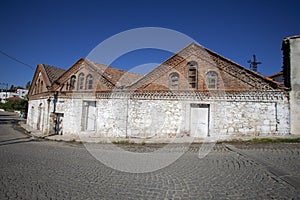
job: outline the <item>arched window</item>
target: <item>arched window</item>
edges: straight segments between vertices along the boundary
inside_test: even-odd
[[[77,90],[82,90],[84,87],[84,74],[82,73],[80,73],[78,77],[78,83]]]
[[[176,72],[172,72],[171,74],[170,72],[169,79],[169,85],[170,89],[174,90],[178,90],[179,84],[179,74]]]
[[[71,76],[69,90],[74,90],[75,88],[76,76],[74,75],[72,76]]]
[[[38,89],[40,89],[39,93],[42,93],[43,89],[43,81],[41,81],[40,84],[40,88]]]
[[[36,92],[37,94],[40,93],[40,79],[38,79],[37,84]]]
[[[86,78],[86,89],[93,89],[93,78],[91,74],[89,74]]]
[[[190,88],[198,89],[197,88],[197,80],[198,82],[197,71],[198,66],[197,62],[193,61],[192,61],[188,63],[188,80]]]
[[[37,88],[37,84],[35,82],[34,91],[33,89],[33,94],[37,94],[38,93]]]
[[[209,71],[206,75],[206,84],[208,89],[217,89],[218,79],[218,74],[214,71]]]

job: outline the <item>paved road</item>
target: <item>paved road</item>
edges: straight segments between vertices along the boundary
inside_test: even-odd
[[[237,145],[217,144],[207,156],[201,159],[198,158],[199,145],[192,145],[189,151],[169,166],[160,170],[149,173],[129,173],[117,171],[106,166],[89,154],[82,144],[36,140],[24,134],[24,131],[15,124],[19,119],[6,113],[0,112],[0,199],[237,199],[300,199],[299,175],[300,171],[300,144],[247,145],[241,144]],[[131,147],[126,148],[140,151],[159,148],[155,146]]]

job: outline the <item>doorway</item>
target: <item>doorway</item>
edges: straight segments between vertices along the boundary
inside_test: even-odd
[[[42,103],[40,103],[38,107],[38,111],[37,126],[37,130],[42,130],[43,122],[42,123],[43,110]]]
[[[96,102],[94,101],[84,101],[83,104],[82,121],[82,131],[95,131],[96,111]]]
[[[61,135],[63,134],[63,122],[64,114],[62,113],[56,113],[56,117],[55,132],[56,134]]]
[[[194,137],[201,138],[209,136],[209,105],[207,104],[191,104],[190,117],[190,129],[191,137]]]

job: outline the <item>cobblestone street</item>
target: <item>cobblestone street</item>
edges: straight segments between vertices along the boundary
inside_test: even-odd
[[[75,143],[57,142],[33,139],[31,136],[25,135],[23,130],[17,125],[17,121],[13,116],[1,114],[0,123],[0,156],[1,160],[0,167],[1,171],[0,182],[0,199],[238,199],[300,199],[300,145],[279,143],[269,144],[216,144],[211,152],[202,159],[198,158],[200,144],[192,144],[189,150],[175,162],[160,170],[148,173],[129,173],[118,171],[108,167],[97,160],[88,152],[83,144]],[[125,147],[129,150],[155,150],[160,145],[144,146],[137,147],[133,146]]]

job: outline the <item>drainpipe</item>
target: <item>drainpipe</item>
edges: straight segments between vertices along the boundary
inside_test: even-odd
[[[58,93],[57,90],[54,94],[53,104],[54,104],[53,112],[55,115],[56,110],[56,106],[58,97]]]
[[[48,115],[47,122],[47,134],[49,134],[50,130],[50,105],[51,99],[52,98],[48,97],[47,102],[47,107],[48,105],[47,110],[47,114],[48,112],[47,117]]]

